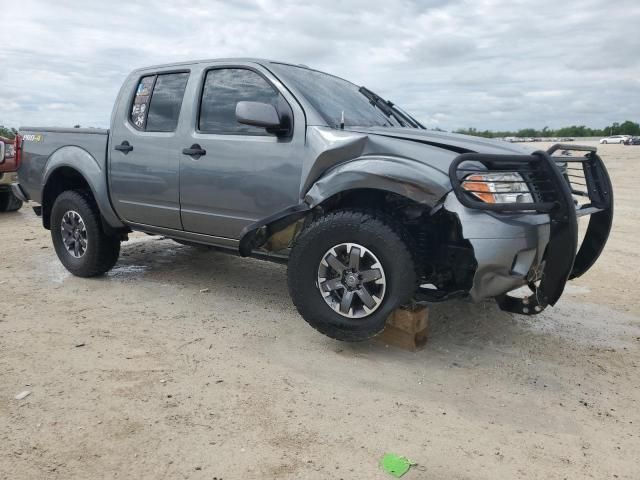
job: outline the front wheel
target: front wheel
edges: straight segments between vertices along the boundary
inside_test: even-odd
[[[604,140],[600,143],[605,144],[607,144],[607,142],[608,141]]]
[[[120,249],[120,241],[118,237],[106,234],[103,229],[98,208],[90,195],[86,193],[77,191],[65,191],[57,197],[51,212],[51,236],[56,253],[62,264],[73,274],[80,277],[92,277],[100,275],[111,269],[118,260]]]
[[[346,210],[331,213],[319,218],[303,231],[294,243],[288,263],[288,284],[291,297],[300,314],[313,328],[334,339],[345,341],[363,341],[381,332],[389,315],[398,307],[410,301],[416,286],[416,273],[408,236],[401,225],[380,214]]]

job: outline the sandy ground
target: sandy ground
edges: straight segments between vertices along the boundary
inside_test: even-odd
[[[58,262],[47,234],[29,207],[0,219],[0,479],[179,478],[206,479],[389,479],[377,465],[384,452],[402,453],[418,464],[404,478],[410,479],[515,479],[640,478],[640,302],[637,297],[640,265],[637,244],[640,228],[637,189],[640,148],[605,144],[600,151],[611,171],[616,191],[616,224],[604,257],[585,278],[573,283],[558,305],[537,317],[525,318],[503,313],[490,302],[479,305],[458,301],[431,309],[431,338],[426,349],[415,354],[389,348],[376,341],[357,345],[337,343],[313,331],[297,314],[288,298],[284,266],[200,251],[162,238],[137,235],[125,245],[117,267],[103,278],[88,280],[71,277]],[[22,401],[13,398],[24,389],[32,393]]]

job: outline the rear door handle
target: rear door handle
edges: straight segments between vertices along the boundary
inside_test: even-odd
[[[184,148],[181,152],[185,155],[191,156],[197,159],[201,156],[207,155],[206,154],[206,150],[202,148],[199,144],[194,144],[189,148]]]
[[[133,150],[133,146],[128,143],[130,142],[126,141],[124,141],[119,145],[115,146],[115,150],[121,151],[125,154],[126,154]]]

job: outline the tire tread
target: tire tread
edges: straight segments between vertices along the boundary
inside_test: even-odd
[[[338,225],[358,230],[365,224],[370,224],[369,233],[378,237],[373,241],[385,243],[393,243],[398,247],[393,256],[399,259],[410,259],[412,274],[409,275],[415,287],[417,275],[412,238],[402,224],[383,212],[377,210],[361,209],[346,209],[330,212],[312,221],[298,236],[294,242],[289,260],[289,267],[295,269],[303,260],[309,239],[308,234],[313,231],[314,235],[330,235],[333,229]],[[304,287],[295,273],[289,273],[288,278],[288,284],[291,297],[296,308],[303,318],[315,329],[321,333],[337,340],[353,342],[366,340],[378,334],[384,329],[386,317],[373,328],[348,330],[324,321],[317,322],[318,316],[313,312],[302,291]],[[401,305],[410,301],[415,289],[408,286],[398,298],[393,299],[393,304]]]
[[[120,249],[120,241],[118,237],[107,235],[103,229],[98,206],[90,193],[82,190],[70,190],[62,193],[57,197],[52,210],[52,239],[59,257],[65,267],[74,275],[87,278],[102,275],[111,269],[116,263],[119,257]],[[53,220],[57,213],[56,208],[59,202],[69,201],[76,204],[79,209],[89,212],[87,218],[82,215],[86,227],[94,229],[97,233],[92,241],[93,245],[93,251],[89,250],[87,252],[91,257],[82,266],[75,266],[65,261],[62,253],[67,254],[63,246],[58,245],[54,230],[56,224]],[[59,253],[59,248],[64,249]]]

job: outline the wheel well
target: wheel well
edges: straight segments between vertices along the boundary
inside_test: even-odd
[[[53,172],[47,181],[43,191],[42,202],[42,215],[43,225],[46,229],[50,229],[50,219],[51,211],[56,199],[62,192],[70,190],[81,190],[86,192],[93,197],[93,194],[88,183],[82,175],[78,171],[71,167],[60,167]]]
[[[435,285],[439,291],[450,292],[470,289],[476,266],[473,250],[469,242],[463,238],[461,226],[457,217],[442,208],[438,209],[433,206],[419,203],[396,193],[373,189],[356,189],[342,192],[331,197],[320,204],[323,213],[340,209],[354,209],[373,210],[385,213],[403,225],[411,237],[413,253],[418,264],[418,271],[421,283]]]
[[[406,197],[392,192],[376,189],[354,189],[341,192],[336,194],[322,202],[320,205],[325,212],[341,209],[350,208],[374,210],[395,214],[400,210],[410,209],[413,215],[418,215],[431,209],[431,206],[419,203]]]

